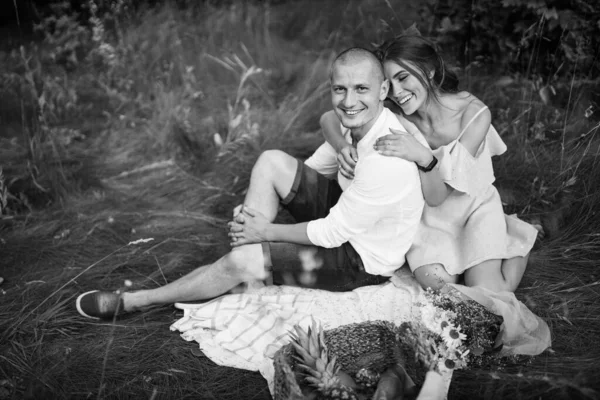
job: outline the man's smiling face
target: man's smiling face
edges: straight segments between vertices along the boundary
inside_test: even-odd
[[[388,85],[387,81],[382,81],[381,74],[377,73],[372,61],[364,59],[355,61],[338,62],[334,64],[331,76],[331,87],[332,103],[335,111],[343,126],[351,129],[354,136],[362,137],[373,125],[383,108],[383,101],[387,95]]]

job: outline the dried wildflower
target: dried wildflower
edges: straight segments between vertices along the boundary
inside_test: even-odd
[[[154,240],[154,238],[144,238],[129,242],[128,245],[134,245],[142,243],[146,243]]]
[[[7,186],[4,182],[4,179],[2,167],[0,167],[0,215],[7,212],[8,204],[8,191]]]

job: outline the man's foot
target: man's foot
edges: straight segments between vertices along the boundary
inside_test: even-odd
[[[120,294],[114,292],[93,290],[82,294],[76,299],[76,306],[78,313],[85,317],[95,319],[110,319],[124,312],[124,307],[123,300]]]

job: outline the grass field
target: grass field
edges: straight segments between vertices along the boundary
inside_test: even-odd
[[[270,399],[265,382],[259,374],[217,366],[202,355],[196,343],[188,343],[167,328],[181,316],[172,306],[157,307],[107,323],[87,321],[76,314],[73,301],[80,292],[93,289],[116,289],[131,279],[134,288],[154,288],[214,259],[227,250],[226,223],[234,206],[242,200],[252,164],[263,149],[280,148],[300,157],[308,156],[322,140],[317,119],[328,107],[327,67],[335,53],[350,45],[367,45],[400,30],[420,19],[417,9],[400,8],[399,1],[349,1],[342,7],[334,1],[300,2],[269,6],[247,2],[225,6],[161,6],[120,11],[119,18],[92,20],[93,33],[71,18],[50,37],[19,47],[13,44],[0,52],[0,165],[3,174],[0,179],[0,275],[0,399],[95,398],[133,398]],[[536,245],[517,297],[549,324],[553,337],[553,348],[536,357],[510,360],[495,368],[456,371],[449,395],[450,399],[592,399],[600,397],[600,348],[595,341],[600,333],[600,151],[598,110],[594,114],[589,101],[598,84],[574,79],[563,83],[550,101],[534,80],[519,72],[508,76],[476,65],[461,70],[463,88],[472,91],[491,107],[494,123],[510,150],[495,160],[496,181],[507,211],[528,220],[541,222],[547,235]],[[145,244],[127,245],[140,238],[154,238]]]

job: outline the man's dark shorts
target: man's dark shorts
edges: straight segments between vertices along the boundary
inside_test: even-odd
[[[389,277],[368,274],[364,269],[363,263],[359,255],[348,241],[339,247],[330,249],[316,246],[305,246],[288,243],[263,243],[266,267],[272,268],[274,283],[322,289],[333,291],[348,291],[362,286],[379,284],[387,281]],[[331,209],[337,202],[342,192],[337,181],[328,179],[298,160],[298,167],[293,185],[289,195],[280,202],[298,222],[305,222],[326,217]]]

